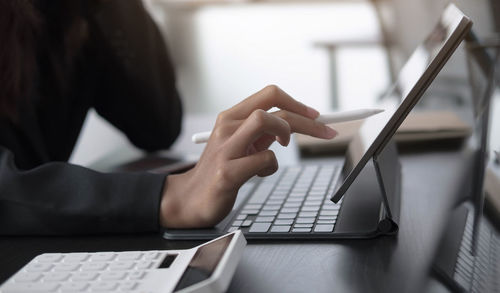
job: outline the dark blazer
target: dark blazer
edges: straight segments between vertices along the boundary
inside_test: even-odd
[[[47,60],[47,50],[61,50],[62,46],[50,45],[40,50],[34,90],[20,105],[19,118],[17,122],[0,117],[0,234],[20,235],[33,234],[84,234],[157,231],[159,227],[159,206],[166,175],[143,173],[99,173],[89,169],[67,163],[82,126],[88,110],[92,108],[118,128],[123,131],[134,145],[149,151],[168,148],[179,134],[182,114],[180,99],[176,89],[173,67],[169,58],[164,41],[155,25],[143,8],[140,0],[113,0],[81,12],[81,16],[86,22],[87,38],[75,58],[72,66],[63,69],[67,88],[63,91],[54,86],[54,67]]]

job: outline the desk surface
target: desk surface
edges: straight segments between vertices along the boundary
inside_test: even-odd
[[[470,167],[465,151],[455,150],[434,150],[400,155],[403,171],[402,205],[401,209],[400,230],[397,237],[384,237],[368,240],[321,241],[309,242],[292,241],[250,242],[247,247],[229,288],[229,292],[334,292],[416,292],[422,290],[447,217],[450,207],[464,189]],[[0,282],[4,281],[37,254],[51,252],[109,251],[188,248],[201,243],[191,241],[173,242],[162,239],[161,234],[142,234],[136,235],[92,236],[84,237],[0,237]],[[280,148],[278,158],[297,158],[297,150],[293,148],[286,150]]]

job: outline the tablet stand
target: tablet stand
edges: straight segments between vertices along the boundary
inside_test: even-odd
[[[378,229],[384,234],[393,234],[397,233],[400,213],[401,183],[401,166],[394,141],[391,138],[390,142],[379,152],[376,152],[372,159],[374,164],[378,183],[381,193],[383,205]]]

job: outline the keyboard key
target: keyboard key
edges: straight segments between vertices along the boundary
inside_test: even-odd
[[[314,232],[332,232],[334,227],[334,225],[316,225],[314,229]]]
[[[318,224],[335,224],[336,222],[336,220],[319,220],[315,222]]]
[[[321,215],[317,218],[320,220],[336,220],[337,218],[337,216],[321,216]]]
[[[233,232],[240,229],[240,227],[231,227],[226,231],[229,233]]]
[[[264,233],[268,231],[271,225],[271,223],[255,223],[250,227],[249,232],[252,233]]]
[[[269,198],[271,199],[276,196],[286,196],[288,193],[290,188],[282,188],[279,186],[274,190]]]
[[[95,262],[93,263],[84,263],[81,268],[82,271],[96,271],[103,270],[106,268],[107,264],[102,262]]]
[[[143,279],[146,275],[147,274],[142,271],[134,271],[130,273],[129,274],[128,278],[131,280],[138,280]]]
[[[474,261],[472,257],[471,257],[466,253],[460,252],[459,250],[458,256],[458,260],[456,260],[460,263],[464,263],[469,266],[469,267],[474,265]]]
[[[233,222],[232,225],[233,226],[237,227],[242,225],[243,223],[243,221],[239,220],[237,220]]]
[[[311,228],[293,228],[292,231],[294,233],[302,233],[311,232]]]
[[[14,279],[17,282],[35,282],[39,279],[41,278],[42,274],[38,273],[22,273],[17,275],[16,275]]]
[[[86,283],[66,283],[62,285],[60,289],[63,292],[80,292],[85,291],[88,286],[88,284]]]
[[[302,203],[303,199],[302,197],[290,197],[287,199],[287,203],[298,202],[298,203]]]
[[[110,265],[110,270],[127,270],[131,269],[134,265],[134,263],[132,262],[124,262],[121,261],[117,262],[112,262]]]
[[[54,271],[64,272],[75,271],[79,269],[80,265],[77,263],[61,263],[55,266]]]
[[[304,206],[321,206],[322,201],[318,200],[307,200],[304,202]]]
[[[87,260],[87,259],[89,256],[89,254],[85,253],[70,253],[65,256],[63,260],[65,262],[81,262]]]
[[[278,214],[277,218],[280,219],[293,219],[298,215],[295,213],[287,213],[281,214],[282,213]]]
[[[274,225],[291,225],[293,223],[293,219],[279,219],[281,220],[276,220],[274,223]]]
[[[245,214],[241,214],[237,216],[236,219],[237,220],[242,220],[242,221],[246,219],[247,217],[247,215]]]
[[[299,210],[299,208],[284,208],[280,210],[280,213],[294,213],[296,214]]]
[[[258,210],[261,209],[262,205],[260,204],[248,204],[243,208],[246,210],[256,210],[254,209]]]
[[[304,218],[310,217],[314,218],[318,215],[317,214],[316,212],[300,212],[299,215],[299,217]]]
[[[45,282],[51,282],[64,281],[68,279],[70,275],[70,273],[62,272],[51,272],[53,273],[48,273],[44,275],[43,280]]]
[[[324,210],[340,210],[340,206],[336,205],[332,203],[331,204],[325,203],[322,208]]]
[[[34,263],[30,265],[26,268],[27,273],[28,272],[43,272],[50,271],[53,267],[53,265],[49,263]]]
[[[118,260],[137,260],[141,258],[142,257],[142,253],[140,252],[128,251],[126,252],[122,252],[118,254]]]
[[[289,231],[291,227],[292,226],[281,226],[275,225],[271,227],[271,231],[269,232],[274,233],[285,233],[289,232]]]
[[[91,272],[85,271],[87,272],[80,272],[73,275],[72,278],[73,281],[90,281],[96,279],[98,275],[99,274],[95,272]]]
[[[283,205],[283,208],[298,208],[302,206],[302,204],[299,200],[299,202],[288,202]]]
[[[9,284],[5,285],[4,292],[9,293],[15,293],[20,292],[18,293],[34,292],[32,293],[41,292],[52,292],[56,291],[59,286],[57,283],[7,283]]]
[[[152,263],[153,262],[147,261],[141,261],[136,263],[136,269],[142,270],[149,269],[151,267]]]
[[[39,262],[50,262],[48,263],[58,262],[63,259],[63,255],[54,253],[47,253],[49,254],[44,254],[37,257],[36,256],[36,261]]]
[[[327,190],[326,188],[322,190],[319,190],[321,189],[315,190],[313,189],[309,191],[307,196],[308,198],[313,197],[316,199],[314,200],[323,200],[327,194]]]
[[[334,210],[323,210],[320,212],[320,216],[336,216],[338,215],[338,211]]]
[[[278,211],[261,211],[259,214],[259,216],[269,216],[273,217],[277,215]]]
[[[255,220],[255,222],[264,222],[266,223],[270,222],[269,223],[273,221],[275,217],[257,217]]]
[[[312,228],[313,226],[312,222],[311,224],[296,224],[295,223],[294,228]]]
[[[302,207],[301,211],[306,212],[318,212],[320,210],[320,206],[305,206],[303,207]]]
[[[144,252],[144,256],[143,258],[147,260],[153,260],[157,258],[158,258],[159,254],[157,251],[149,251],[145,253]]]
[[[263,204],[271,192],[275,184],[263,183],[261,184],[260,184],[252,195],[248,202],[250,204]]]
[[[276,211],[280,209],[281,207],[281,205],[265,205],[262,210],[265,211]]]
[[[327,189],[327,187],[325,186],[320,187],[318,186],[313,186],[310,192],[309,193],[309,194],[313,194],[324,195],[326,193]]]
[[[117,286],[117,283],[113,282],[99,282],[91,285],[91,289],[94,291],[102,292],[105,291],[110,291],[114,290]]]
[[[279,195],[271,195],[269,198],[269,200],[278,200],[282,201],[287,198],[286,194],[281,195],[281,194]]]
[[[315,218],[298,218],[296,221],[296,223],[301,224],[311,224],[315,222]]]
[[[246,220],[242,223],[241,227],[248,227],[254,222],[251,220]]]
[[[455,274],[454,277],[455,280],[464,288],[468,288],[470,284],[470,280],[464,277],[459,274]]]
[[[253,215],[257,215],[259,212],[259,210],[257,209],[245,209],[241,211],[240,214]]]
[[[109,280],[121,280],[125,278],[127,274],[124,272],[113,271],[109,271],[101,274],[101,279],[104,280],[108,281]]]
[[[306,201],[312,202],[319,201],[323,201],[324,197],[324,195],[309,195],[306,199]]]

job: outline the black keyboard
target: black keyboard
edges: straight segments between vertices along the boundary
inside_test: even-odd
[[[333,165],[310,165],[287,167],[273,175],[263,179],[253,192],[232,223],[229,232],[240,228],[247,236],[258,235],[263,236],[271,234],[294,234],[306,234],[331,233],[334,229],[341,206],[341,200],[336,204],[330,201],[330,197],[333,193],[339,177],[340,166]]]
[[[500,292],[500,241],[498,233],[495,230],[486,220],[482,219],[479,229],[476,255],[471,255],[473,232],[473,211],[469,211],[467,218],[465,227],[455,266],[454,279],[468,292]]]

